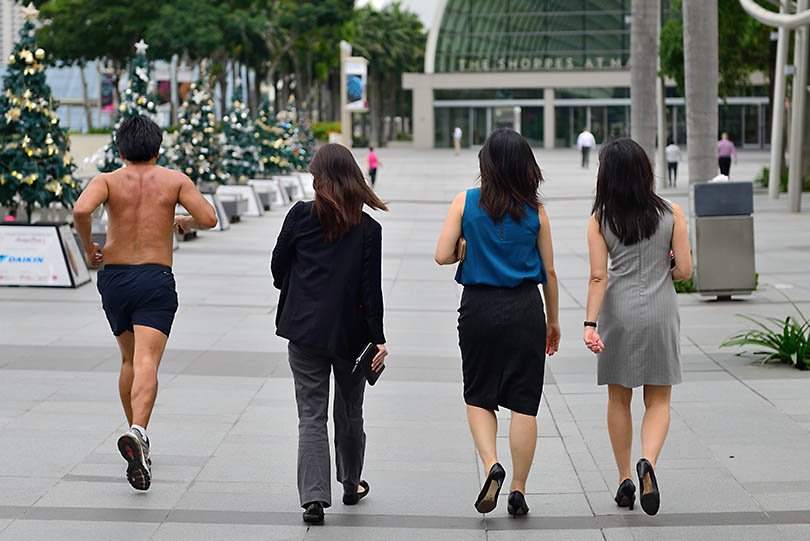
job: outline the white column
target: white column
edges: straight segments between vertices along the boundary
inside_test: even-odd
[[[665,82],[663,77],[659,77],[656,84],[657,98],[657,137],[658,143],[656,151],[656,169],[658,177],[658,183],[660,188],[667,187],[667,166],[665,154],[665,148],[667,144],[667,135],[666,106],[665,102],[666,94]]]
[[[554,88],[544,88],[544,149],[553,149],[555,146],[555,136],[556,132],[555,119],[555,92]]]
[[[770,161],[769,174],[769,196],[774,199],[778,198],[780,190],[780,177],[784,148],[783,132],[784,126],[784,109],[786,78],[785,71],[789,41],[789,30],[781,26],[778,30],[774,88],[773,100]],[[780,5],[780,13],[787,13],[787,0],[781,0]]]
[[[347,107],[347,93],[346,78],[347,76],[345,63],[347,58],[352,55],[352,47],[348,42],[341,40],[339,45],[340,53],[340,98],[341,102],[340,106],[341,116],[341,134],[343,143],[347,148],[352,148],[352,113]]]
[[[808,38],[808,26],[798,27],[795,33],[794,58],[794,74],[792,92],[793,97],[790,140],[789,172],[788,185],[789,211],[794,212],[800,212],[801,206],[802,181],[801,176],[805,109],[807,100],[807,74],[808,64],[807,60]],[[808,9],[809,0],[797,0],[797,13],[801,13]]]
[[[434,132],[435,125],[433,99],[433,90],[429,82],[420,80],[412,90],[413,137],[413,146],[416,148],[433,148],[435,135]]]
[[[522,133],[521,118],[521,107],[515,106],[513,109],[513,129],[518,133]]]

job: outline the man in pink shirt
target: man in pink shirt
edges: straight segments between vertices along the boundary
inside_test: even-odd
[[[732,156],[736,165],[737,159],[736,149],[734,143],[730,140],[727,132],[723,132],[720,139],[717,144],[718,162],[721,174],[729,176]]]

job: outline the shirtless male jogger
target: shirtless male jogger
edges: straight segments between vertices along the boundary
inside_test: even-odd
[[[216,212],[186,175],[156,165],[163,132],[154,122],[144,117],[134,117],[124,121],[116,132],[116,140],[125,166],[113,172],[96,176],[82,193],[73,210],[74,224],[83,244],[88,264],[93,268],[104,267],[98,274],[97,283],[105,313],[123,356],[119,380],[119,393],[130,429],[118,439],[118,449],[128,463],[127,478],[134,489],[147,490],[151,483],[151,460],[149,456],[149,440],[146,430],[155,401],[158,384],[157,373],[178,305],[172,266],[174,227],[182,234],[190,229],[209,229],[217,224]],[[91,238],[92,212],[102,204],[106,207],[108,222],[106,242],[103,250]],[[178,202],[189,212],[191,216],[174,216]]]

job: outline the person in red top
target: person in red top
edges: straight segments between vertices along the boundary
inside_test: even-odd
[[[378,159],[378,157],[373,147],[369,147],[369,153],[366,157],[366,162],[367,164],[369,177],[372,187],[374,187],[376,180],[376,175],[378,166],[381,165]]]
[[[737,159],[736,149],[734,143],[730,140],[727,132],[723,132],[720,139],[717,144],[718,163],[721,174],[729,176],[732,156],[736,165]]]

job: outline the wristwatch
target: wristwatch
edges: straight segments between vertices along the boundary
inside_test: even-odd
[[[590,327],[597,328],[597,324],[596,322],[588,321],[584,321],[584,327]]]

